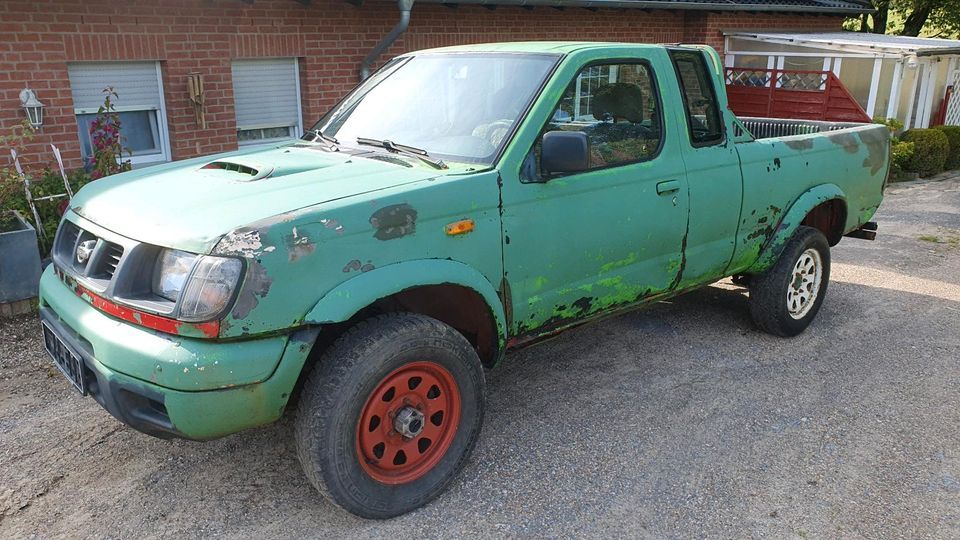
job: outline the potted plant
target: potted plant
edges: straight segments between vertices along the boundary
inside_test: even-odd
[[[38,247],[36,230],[18,211],[11,210],[0,213],[0,267],[0,316],[11,316],[29,312],[32,308],[34,299],[37,295],[41,269],[40,253]]]

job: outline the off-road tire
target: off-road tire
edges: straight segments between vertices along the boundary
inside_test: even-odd
[[[320,358],[304,384],[295,423],[295,434],[299,459],[306,475],[314,487],[328,499],[350,512],[361,517],[381,519],[396,516],[423,506],[440,494],[465,463],[477,441],[484,413],[484,374],[477,353],[461,334],[446,324],[426,316],[408,313],[393,313],[374,317],[358,324],[343,335]],[[460,417],[448,447],[437,463],[420,477],[405,483],[391,485],[375,480],[360,462],[358,437],[360,418],[370,404],[368,400],[387,377],[404,366],[416,362],[429,362],[443,367],[459,389]]]
[[[805,330],[815,317],[825,299],[830,273],[830,250],[828,242],[824,235],[817,229],[805,226],[800,226],[784,248],[779,258],[773,266],[763,273],[751,276],[749,287],[751,316],[756,325],[765,332],[782,337],[796,336]],[[808,250],[813,250],[819,255],[820,275],[815,297],[811,301],[811,305],[801,312],[792,315],[788,304],[788,292],[795,280],[795,267]]]

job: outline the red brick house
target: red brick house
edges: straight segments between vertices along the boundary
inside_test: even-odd
[[[369,0],[3,0],[0,4],[0,134],[26,119],[19,93],[28,86],[45,106],[43,124],[26,158],[47,163],[47,143],[59,145],[68,167],[78,167],[90,149],[86,129],[107,85],[116,88],[126,144],[133,150],[135,166],[236,149],[239,145],[300,134],[358,82],[363,60],[400,21],[402,6],[413,3],[408,26],[373,64],[405,51],[462,43],[520,40],[580,40],[707,43],[722,50],[725,30],[756,30],[827,31],[840,29],[844,18],[871,10],[864,0],[450,0],[383,1]],[[199,122],[188,94],[188,74],[197,73],[203,78],[205,125]]]

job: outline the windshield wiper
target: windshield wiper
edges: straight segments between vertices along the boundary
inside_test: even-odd
[[[357,143],[361,145],[373,146],[385,149],[391,152],[414,157],[432,166],[437,169],[447,169],[448,167],[442,160],[431,158],[426,150],[396,143],[386,139],[382,140],[363,137],[357,137]]]
[[[302,139],[312,142],[322,141],[327,143],[326,148],[330,150],[339,150],[339,141],[334,137],[326,135],[319,129],[311,129],[306,131]],[[314,137],[310,139],[306,138],[311,135]]]

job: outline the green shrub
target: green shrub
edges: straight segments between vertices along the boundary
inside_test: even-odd
[[[40,231],[26,198],[23,180],[12,165],[0,168],[0,216],[9,215],[9,210],[16,210],[36,228]],[[35,199],[51,195],[64,193],[65,189],[59,170],[54,171],[47,167],[40,169],[38,164],[22,159],[21,164],[27,177],[31,183],[31,195]],[[42,256],[47,254],[61,217],[61,208],[66,198],[59,198],[45,201],[34,201],[47,239],[45,244],[38,234]],[[22,154],[23,149],[34,138],[34,132],[28,123],[13,127],[7,134],[0,134],[0,148],[7,153],[11,147]],[[68,173],[68,179],[74,192],[92,179],[83,169]]]
[[[896,132],[900,131],[904,128],[904,124],[895,118],[890,118],[876,117],[872,119],[874,124],[880,124],[884,125],[890,130],[891,134],[896,134]]]
[[[905,131],[900,137],[901,141],[915,143],[913,157],[907,161],[905,169],[910,172],[915,172],[923,176],[931,176],[943,171],[950,149],[949,141],[943,130],[918,128]]]
[[[960,168],[960,126],[948,126],[942,125],[933,128],[943,132],[946,135],[949,142],[949,154],[944,167],[949,170]]]
[[[909,163],[913,158],[915,150],[915,143],[909,142],[895,141],[891,148],[891,167],[892,171],[895,175],[899,175],[906,171]]]
[[[36,228],[36,223],[27,201],[23,182],[13,169],[0,169],[0,214],[10,210],[17,210]],[[49,249],[61,217],[61,209],[66,197],[42,201],[34,201],[47,239],[45,244],[41,242],[41,253],[45,256]],[[31,184],[31,194],[34,199],[50,195],[65,193],[65,188],[59,170],[54,171],[48,168],[36,174],[25,171],[29,176]],[[74,193],[91,180],[90,175],[81,169],[68,173],[68,178]]]

